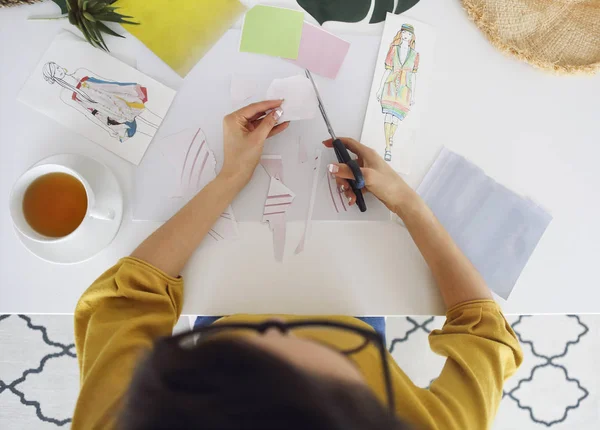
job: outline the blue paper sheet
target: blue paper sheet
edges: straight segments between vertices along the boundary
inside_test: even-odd
[[[484,171],[461,156],[443,148],[430,170],[417,190],[458,245],[482,275],[490,288],[497,294],[505,299],[509,297],[517,280],[549,224],[552,219],[551,215],[531,200],[520,196],[498,183],[484,173]]]

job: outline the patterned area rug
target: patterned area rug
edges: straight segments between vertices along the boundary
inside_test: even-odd
[[[526,360],[518,372],[507,384],[494,430],[538,430],[550,428],[554,430],[588,430],[600,428],[600,374],[596,371],[600,348],[600,315],[569,316],[521,316],[508,318],[523,345]],[[73,342],[72,317],[41,315],[0,315],[0,429],[68,429],[78,390],[78,371]],[[427,336],[431,330],[442,326],[443,317],[398,317],[387,319],[387,336],[391,353],[400,365],[418,386],[427,387],[437,377],[445,360],[429,351]],[[175,331],[187,330],[193,320],[184,316]]]

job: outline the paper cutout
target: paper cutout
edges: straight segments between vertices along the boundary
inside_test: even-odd
[[[138,22],[142,25],[123,25],[127,30],[136,37],[176,72],[184,78],[210,48],[214,45],[245,11],[245,7],[237,0],[178,0],[176,4],[166,4],[164,0],[118,0],[119,12],[134,17],[134,21]]]
[[[301,120],[314,118],[318,111],[318,101],[314,89],[310,80],[303,75],[299,75],[281,79],[274,79],[268,89],[266,95],[266,99],[270,100],[283,99],[284,101],[281,106],[284,112],[283,116],[280,118],[279,122]]]
[[[275,258],[278,262],[283,261],[286,237],[286,213],[295,197],[294,193],[275,177],[271,177],[268,194],[265,202],[262,222],[268,222],[273,235],[273,242]]]
[[[304,23],[298,58],[290,61],[299,66],[312,72],[331,79],[335,79],[342,65],[350,47],[350,43],[328,32],[321,28],[306,22]]]
[[[248,11],[245,18],[241,36],[240,51],[262,54],[290,59],[296,59],[298,56],[303,27],[304,13],[288,9],[261,5],[257,5]]]
[[[295,255],[303,252],[306,241],[310,235],[310,231],[316,198],[320,174],[320,170],[322,155],[322,150],[318,149],[314,159],[313,178],[311,194],[304,231],[301,239],[295,251]]]
[[[143,220],[164,222],[169,219],[203,188],[216,177],[216,160],[208,145],[204,132],[200,129],[188,129],[177,133],[167,136],[153,144],[142,162],[135,172],[134,185],[133,216],[134,220]],[[208,234],[216,240],[220,240],[237,237],[237,225],[232,208],[230,206],[220,217]]]
[[[220,217],[209,231],[208,234],[216,241],[218,241],[230,239],[234,239],[238,237],[238,232],[237,223],[231,206],[229,206],[226,211],[221,214]]]
[[[298,162],[302,164],[308,161],[308,154],[306,146],[303,142],[301,136],[299,136],[298,139]]]
[[[237,110],[249,104],[251,99],[258,93],[258,82],[254,79],[234,74],[231,79],[230,93],[233,110]]]
[[[279,181],[284,182],[283,175],[283,166],[282,157],[279,155],[263,155],[260,162],[263,167],[266,171],[269,176],[279,180]]]
[[[179,187],[172,197],[181,197],[192,194],[195,194],[213,179],[216,166],[216,161],[206,142],[206,138],[202,129],[197,129],[190,141],[188,131],[181,132],[167,137],[171,140],[170,146],[161,145],[161,151],[163,155],[172,165],[174,169],[181,171],[179,179]]]
[[[431,27],[418,21],[401,16],[388,14],[383,34],[364,123],[361,142],[377,151],[396,171],[408,174],[410,169],[406,162],[409,157],[408,151],[413,150],[415,135],[414,131],[419,128],[421,114],[426,103],[428,89],[432,80],[435,33]]]
[[[175,92],[114,58],[70,33],[61,33],[56,37],[18,96],[19,100],[132,163],[138,165],[172,104]]]
[[[552,219],[551,215],[529,199],[519,196],[487,176],[484,171],[461,156],[443,148],[439,155],[417,190],[459,247],[479,271],[491,289],[506,300],[512,291],[516,282]]]

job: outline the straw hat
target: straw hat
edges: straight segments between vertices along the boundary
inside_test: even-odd
[[[463,5],[469,16],[486,36],[499,50],[513,55],[536,67],[559,74],[594,73],[600,70],[600,0],[462,0]]]

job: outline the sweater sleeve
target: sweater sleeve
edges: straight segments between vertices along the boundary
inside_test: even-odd
[[[446,321],[442,329],[433,331],[429,339],[432,350],[439,355],[446,356],[447,360],[439,377],[432,383],[429,391],[445,409],[438,417],[444,417],[443,421],[438,422],[439,428],[446,428],[466,430],[480,430],[490,428],[502,398],[503,384],[517,370],[523,359],[522,350],[512,329],[505,319],[498,305],[493,300],[478,300],[457,305],[448,311]]]
[[[171,334],[181,312],[183,297],[183,279],[171,277],[143,261],[129,257],[121,260],[93,283],[80,298],[75,311],[75,338],[80,374],[80,393],[73,418],[72,429],[112,428],[119,411],[120,401],[127,389],[140,354],[150,349],[156,338]]]

